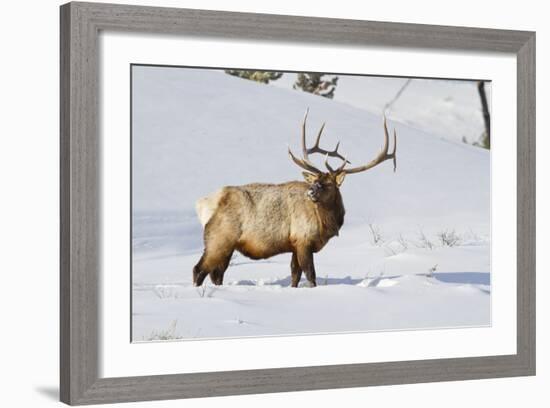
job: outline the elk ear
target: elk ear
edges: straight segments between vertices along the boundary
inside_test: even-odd
[[[310,173],[306,172],[302,172],[304,178],[307,183],[312,184],[316,181],[317,181],[317,175]]]
[[[340,187],[344,180],[347,173],[341,172],[336,175],[335,180],[338,187]]]

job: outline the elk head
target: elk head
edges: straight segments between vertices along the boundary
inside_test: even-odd
[[[323,149],[319,146],[321,136],[325,126],[324,122],[318,133],[314,146],[310,148],[306,148],[306,122],[309,109],[306,111],[302,125],[302,158],[295,157],[289,147],[289,154],[294,163],[306,171],[303,174],[305,180],[309,185],[307,196],[314,202],[329,203],[339,192],[339,188],[343,182],[347,174],[352,174],[362,172],[368,170],[389,159],[393,159],[394,173],[396,169],[396,133],[394,128],[393,137],[393,151],[388,154],[389,142],[389,137],[385,115],[383,124],[384,130],[384,141],[382,149],[373,160],[366,164],[361,166],[350,168],[346,168],[346,164],[352,164],[347,159],[338,152],[340,142],[338,142],[334,150],[330,151]],[[324,163],[327,169],[327,173],[318,169],[310,160],[308,155],[313,153],[323,154],[326,157]],[[332,168],[328,162],[328,157],[334,157],[342,160],[342,164],[336,169]]]

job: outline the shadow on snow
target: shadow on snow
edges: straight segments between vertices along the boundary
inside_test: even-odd
[[[438,280],[447,283],[474,284],[486,285],[490,285],[490,273],[486,272],[456,272],[452,273],[434,273],[433,276]]]
[[[490,273],[486,272],[455,272],[451,273],[434,273],[432,277],[444,283],[461,284],[490,285]],[[382,280],[402,278],[401,274],[393,276],[379,276],[371,278],[367,277],[363,278],[353,278],[349,276],[341,278],[322,277],[317,276],[317,286],[334,285],[358,285],[370,279],[371,283],[367,286],[375,286]],[[291,275],[271,281],[261,281],[245,279],[232,282],[231,285],[250,286],[290,286],[291,282]],[[302,277],[302,283],[306,280]]]

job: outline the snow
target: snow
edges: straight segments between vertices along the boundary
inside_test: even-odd
[[[464,138],[469,143],[478,142],[485,129],[482,114],[482,109],[476,81],[456,80],[443,80],[412,78],[407,85],[408,78],[366,76],[340,76],[334,97],[335,101],[343,102],[376,114],[382,114],[385,110],[389,117],[447,140],[462,142]],[[271,82],[275,86],[291,89],[297,75],[287,73],[279,80]],[[491,110],[491,82],[485,82],[485,88]],[[387,106],[405,85],[405,88],[398,98],[389,107]]]
[[[432,134],[406,123],[388,119],[389,128],[398,130],[397,173],[389,161],[367,172],[348,176],[341,189],[347,214],[343,228],[315,258],[318,287],[308,288],[304,277],[299,288],[290,288],[290,254],[286,254],[255,262],[239,254],[232,259],[222,287],[215,287],[206,279],[207,285],[199,288],[192,287],[192,269],[202,253],[202,229],[194,209],[195,200],[224,186],[257,182],[275,183],[301,178],[301,170],[288,159],[287,146],[299,153],[300,126],[305,110],[309,106],[308,135],[311,142],[323,121],[327,122],[321,145],[331,148],[341,139],[341,150],[354,165],[369,161],[382,145],[382,117],[352,105],[285,88],[259,84],[224,74],[219,71],[133,66],[132,291],[132,341],[309,334],[318,333],[486,326],[490,324],[490,152],[461,142],[453,142],[437,133],[442,125],[434,110]],[[460,238],[455,246],[445,246],[439,236],[446,232]],[[433,84],[422,88],[422,93],[442,94],[442,89]],[[374,243],[372,228],[381,234],[381,241]],[[430,124],[428,115],[422,123]]]

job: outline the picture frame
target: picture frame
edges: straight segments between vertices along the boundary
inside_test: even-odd
[[[106,4],[72,2],[61,6],[60,71],[60,218],[60,397],[62,402],[73,405],[295,391],[535,375],[535,32],[318,18]],[[98,304],[101,295],[99,281],[100,257],[99,199],[101,190],[99,172],[101,153],[99,142],[99,34],[102,30],[200,37],[221,37],[229,39],[313,43],[359,47],[371,46],[507,53],[516,54],[517,63],[517,354],[509,355],[372,363],[367,363],[132,377],[100,378],[98,335],[100,328]]]

